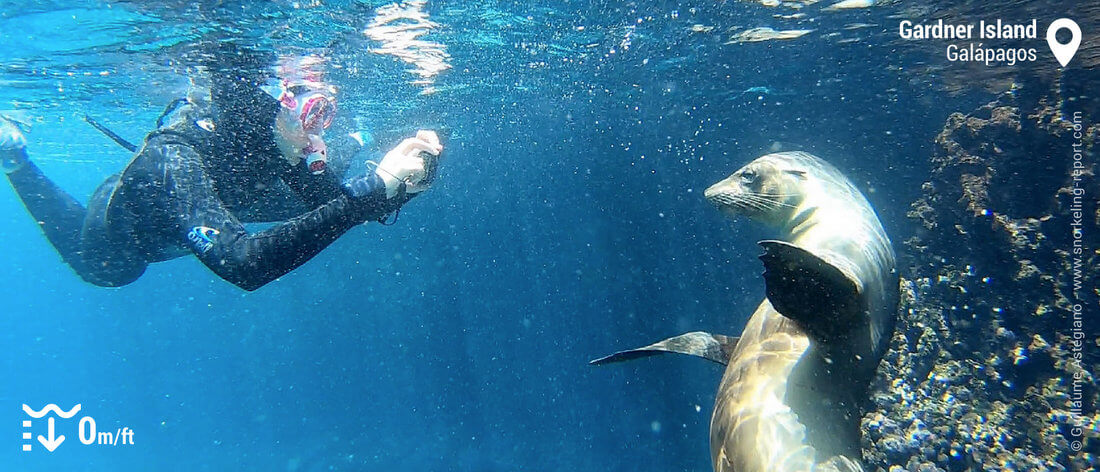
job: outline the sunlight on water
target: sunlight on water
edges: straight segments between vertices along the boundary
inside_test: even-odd
[[[428,15],[424,10],[426,2],[419,0],[393,4],[381,7],[376,10],[376,15],[364,33],[368,38],[381,43],[380,47],[369,49],[372,53],[392,56],[412,66],[411,72],[419,77],[412,84],[424,86],[423,93],[434,93],[432,86],[437,75],[452,67],[449,63],[450,57],[443,44],[419,38],[439,28],[440,24],[430,20]]]

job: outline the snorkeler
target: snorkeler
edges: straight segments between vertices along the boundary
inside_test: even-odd
[[[254,290],[302,265],[354,226],[370,221],[382,221],[431,184],[443,146],[434,132],[422,130],[387,153],[372,172],[341,181],[326,165],[327,149],[322,132],[331,125],[336,109],[334,90],[311,83],[288,84],[277,99],[260,89],[268,81],[265,73],[232,68],[213,70],[209,104],[194,98],[177,100],[146,139],[124,170],[106,179],[93,194],[86,208],[56,185],[28,158],[25,137],[13,121],[0,118],[0,160],[7,178],[62,259],[83,279],[98,286],[117,287],[136,281],[149,264],[192,253],[221,278],[249,291]],[[279,221],[267,230],[249,234],[242,223]],[[170,114],[176,119],[162,124]]]

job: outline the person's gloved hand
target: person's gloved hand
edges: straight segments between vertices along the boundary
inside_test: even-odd
[[[428,130],[419,130],[415,138],[407,138],[385,155],[375,171],[385,184],[387,198],[391,198],[399,192],[402,182],[406,185],[406,193],[414,194],[426,190],[431,184],[426,178],[430,169],[434,167],[434,162],[425,162],[425,158],[434,160],[442,152],[443,148],[435,132]]]
[[[16,122],[0,114],[0,165],[5,173],[11,173],[19,169],[26,161],[26,141],[22,132]]]

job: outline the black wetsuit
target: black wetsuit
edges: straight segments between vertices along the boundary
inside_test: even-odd
[[[304,164],[292,165],[282,157],[274,143],[270,124],[273,111],[250,123],[243,117],[218,112],[214,107],[187,105],[177,112],[177,120],[150,133],[130,164],[120,173],[108,178],[95,192],[86,208],[54,184],[30,161],[7,177],[62,258],[86,281],[101,286],[121,286],[136,280],[149,264],[192,253],[220,277],[248,291],[256,289],[303,264],[351,228],[366,221],[382,219],[408,200],[404,193],[387,201],[383,181],[373,174],[354,180],[352,185],[343,185],[331,170],[319,175],[310,174]],[[247,233],[242,223],[281,221],[258,233]]]

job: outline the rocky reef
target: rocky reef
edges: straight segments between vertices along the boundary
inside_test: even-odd
[[[954,113],[936,139],[931,175],[909,213],[918,228],[901,248],[902,294],[901,313],[890,351],[880,366],[863,424],[865,462],[870,471],[1067,471],[1100,469],[1100,419],[1096,407],[1100,392],[1095,374],[1100,374],[1100,316],[1097,288],[1100,277],[1100,184],[1095,175],[1100,128],[1100,108],[1084,92],[1100,90],[1100,80],[1076,81],[1076,92],[1057,80],[1018,87],[969,114]]]

